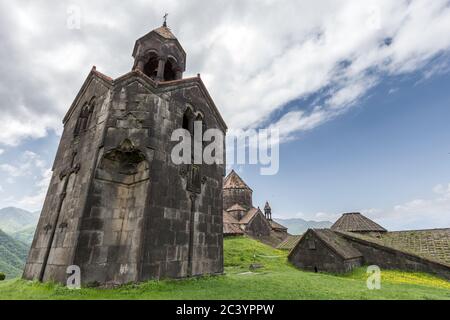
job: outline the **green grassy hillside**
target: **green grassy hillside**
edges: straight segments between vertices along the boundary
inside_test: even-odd
[[[128,285],[115,289],[93,289],[70,290],[58,285],[24,281],[17,279],[0,282],[0,299],[7,299],[235,299],[239,300],[244,299],[450,299],[450,282],[427,275],[394,271],[384,271],[382,275],[382,289],[371,291],[366,288],[365,269],[358,269],[354,273],[342,276],[310,273],[298,270],[289,264],[286,259],[287,253],[282,251],[276,250],[251,239],[242,237],[225,240],[225,275],[181,280],[150,281],[136,285]],[[262,264],[262,268],[250,272],[249,265],[253,263]]]
[[[27,245],[21,242],[14,239],[5,233],[0,229],[0,272],[4,273],[7,278],[13,278],[21,275],[29,249]]]
[[[12,238],[13,238],[26,244],[31,245],[34,235],[36,228],[36,226],[28,226],[30,227],[26,227],[15,232],[10,234]]]

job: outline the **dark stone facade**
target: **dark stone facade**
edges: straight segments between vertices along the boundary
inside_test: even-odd
[[[288,257],[289,261],[296,267],[310,271],[320,272],[343,273],[348,272],[357,267],[364,265],[375,265],[383,269],[394,269],[418,272],[427,272],[444,278],[450,280],[450,264],[443,260],[417,253],[407,251],[403,248],[384,245],[378,237],[373,237],[356,233],[335,231],[328,229],[309,229],[302,237],[291,251]]]
[[[271,235],[272,229],[270,225],[263,215],[259,210],[245,227],[245,232],[249,235],[255,238],[261,238],[268,237]]]
[[[248,189],[240,188],[232,188],[228,189],[224,188],[223,193],[224,202],[223,206],[225,210],[229,208],[235,204],[239,204],[246,208],[248,210],[253,207],[252,198],[252,190]]]
[[[253,207],[252,195],[253,191],[233,169],[227,176],[224,181],[223,191],[224,223],[224,236],[231,236],[240,235],[243,233],[271,246],[276,247],[289,236],[287,228],[279,224],[272,220],[272,214],[270,206],[268,202],[266,202],[264,215],[259,208]]]
[[[308,271],[315,272],[345,273],[350,271],[354,268],[362,265],[362,256],[358,254],[349,254],[341,253],[335,250],[315,232],[309,231],[305,234],[296,246],[290,253],[288,258],[291,263],[297,267]]]
[[[65,283],[67,265],[80,266],[82,283],[123,283],[168,277],[174,278],[223,272],[223,247],[222,188],[225,164],[201,165],[175,165],[171,159],[171,151],[176,142],[171,142],[171,132],[182,127],[186,110],[201,115],[203,123],[209,128],[218,128],[225,134],[226,126],[200,78],[181,79],[185,64],[184,52],[168,28],[159,28],[138,40],[133,54],[136,58],[133,71],[113,81],[93,68],[64,120],[64,129],[53,167],[53,175],[24,272],[25,279],[52,280]],[[154,74],[144,68],[146,60],[157,57],[158,67]],[[166,61],[172,61],[168,70]]]

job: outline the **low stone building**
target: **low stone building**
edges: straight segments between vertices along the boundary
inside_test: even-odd
[[[306,270],[316,272],[323,271],[336,273],[347,272],[351,270],[355,267],[361,266],[362,262],[362,254],[336,233],[329,229],[309,229],[302,237],[296,246],[289,255],[289,261],[298,267]]]
[[[299,268],[316,272],[328,272],[339,273],[348,272],[357,267],[364,265],[376,265],[383,269],[396,269],[431,273],[450,280],[450,229],[421,230],[409,231],[389,232],[378,224],[359,213],[349,213],[344,215],[329,229],[309,229],[299,240],[288,256],[289,261]]]
[[[224,236],[247,235],[273,246],[277,246],[279,244],[289,236],[287,228],[276,222],[272,218],[272,210],[268,202],[266,202],[263,213],[260,209],[253,206],[252,194],[252,190],[233,169],[225,179],[223,187],[223,201],[224,205],[223,220],[223,226]]]

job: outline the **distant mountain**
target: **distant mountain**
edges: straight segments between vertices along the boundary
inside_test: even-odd
[[[36,226],[39,218],[39,212],[30,212],[19,208],[11,207],[0,209],[0,229],[9,234],[13,234],[30,228]]]
[[[1,230],[0,231],[0,272],[4,273],[7,278],[12,278],[20,276],[22,273],[29,249],[29,246],[19,241],[14,239]]]
[[[30,227],[25,227],[25,228],[10,234],[9,235],[13,238],[22,242],[26,244],[31,245],[32,241],[33,241],[34,235],[36,228],[36,226],[28,226]]]
[[[311,228],[323,229],[324,228],[329,228],[331,227],[333,223],[329,221],[307,221],[303,219],[297,218],[295,219],[275,219],[275,221],[283,225],[288,228],[289,233],[294,235],[298,235],[302,234]]]

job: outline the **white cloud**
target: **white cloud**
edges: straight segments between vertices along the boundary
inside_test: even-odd
[[[24,161],[28,166],[33,165],[37,168],[43,169],[46,166],[45,161],[43,161],[39,155],[34,152],[28,150],[24,152],[22,158]]]
[[[4,145],[15,146],[19,144],[23,139],[31,137],[32,138],[41,138],[46,136],[48,128],[57,127],[55,122],[51,120],[49,115],[42,115],[42,119],[38,113],[33,111],[30,105],[30,110],[20,107],[16,113],[4,115],[3,121],[0,125],[1,130],[0,133],[0,143]],[[35,120],[39,118],[39,122]]]
[[[52,175],[51,169],[42,170],[41,176],[37,183],[36,182],[37,192],[34,194],[25,196],[18,200],[17,202],[21,208],[32,210],[37,210],[42,208],[46,195],[47,191]]]
[[[381,212],[381,218],[398,226],[402,223],[407,226],[420,225],[427,228],[450,227],[450,184],[446,185],[438,185],[433,188],[434,197],[426,199],[414,199],[405,203],[394,206],[393,210],[386,212]]]
[[[0,165],[0,170],[6,173],[10,178],[21,177],[29,175],[33,173],[35,169],[42,169],[45,167],[45,163],[38,154],[30,151],[26,151],[18,158],[18,164],[16,165],[5,163]]]
[[[4,149],[0,149],[0,154],[1,156],[4,152]]]
[[[450,228],[450,184],[444,185],[440,184],[433,188],[433,196],[424,198],[413,199],[404,203],[396,205],[388,209],[380,209],[360,210],[364,213],[390,230],[394,230],[438,228]]]
[[[311,113],[307,113],[303,111],[292,111],[287,113],[280,119],[275,123],[270,126],[270,128],[278,130],[280,137],[280,141],[286,141],[293,137],[290,135],[294,132],[311,130],[329,119],[337,114],[332,112],[327,112],[321,107],[315,107]]]
[[[1,170],[6,173],[10,176],[14,177],[21,176],[23,173],[16,167],[12,165],[8,164],[0,164],[0,170]]]
[[[341,213],[340,213],[318,212],[311,215],[305,214],[301,214],[301,217],[306,220],[319,221],[329,221],[334,223],[341,215]]]
[[[400,89],[396,88],[391,88],[390,90],[389,88],[388,94],[393,94],[395,93]]]
[[[0,164],[0,171],[6,173],[6,182],[12,185],[10,191],[8,187],[5,191],[0,185],[0,192],[5,193],[5,197],[0,198],[1,206],[18,206],[25,209],[33,211],[41,208],[43,204],[52,173],[47,164],[40,155],[34,152],[28,150],[17,156],[17,160],[14,164],[8,163]],[[18,186],[24,187],[18,190],[15,188]]]
[[[236,130],[264,124],[276,111],[279,116],[276,125],[285,125],[284,132],[285,140],[289,140],[295,132],[312,129],[346,111],[357,102],[386,75],[396,75],[420,70],[433,58],[450,50],[450,37],[442,36],[450,33],[450,9],[447,0],[372,0],[368,1],[350,0],[343,1],[319,0],[312,2],[264,0],[255,5],[254,1],[205,2],[200,0],[186,1],[136,1],[124,11],[122,3],[102,0],[93,2],[76,0],[45,3],[17,1],[0,4],[1,26],[0,72],[5,75],[0,81],[2,120],[0,124],[0,144],[16,145],[25,139],[45,136],[48,130],[61,131],[61,120],[75,96],[91,66],[95,64],[99,70],[113,77],[117,77],[130,70],[132,63],[130,56],[134,40],[160,24],[163,11],[170,11],[169,24],[188,53],[188,75],[200,72],[229,126]],[[81,30],[66,29],[68,5],[78,5],[82,11]],[[288,113],[282,111],[286,104],[296,99],[308,97],[315,93],[322,102],[311,105],[300,104]],[[431,67],[426,70],[424,77],[429,77],[444,70]]]

